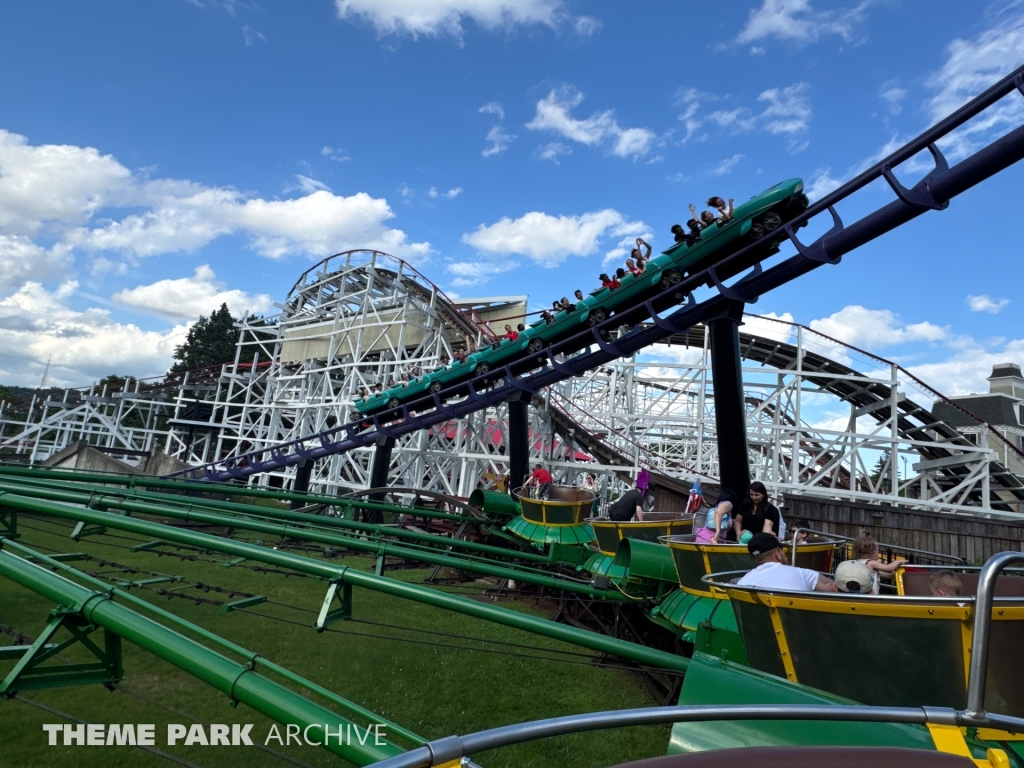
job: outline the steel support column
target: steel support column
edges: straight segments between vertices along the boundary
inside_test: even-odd
[[[304,459],[296,464],[296,472],[292,490],[293,492],[303,494],[308,493],[310,480],[315,464],[315,460],[311,459]],[[292,510],[299,509],[305,504],[298,500],[292,500],[291,505]]]
[[[528,402],[511,401],[507,403],[508,411],[508,444],[509,478],[508,490],[519,487],[529,472],[529,427]]]
[[[387,487],[392,454],[395,443],[395,438],[378,435],[371,468],[370,483],[370,488],[382,488]],[[363,514],[364,522],[379,524],[383,522],[383,515],[381,511],[365,509]],[[383,499],[383,494],[373,494],[372,500],[378,500]]]
[[[744,303],[737,301],[729,301],[721,313],[705,321],[710,333],[712,374],[716,425],[720,459],[720,476],[723,489],[732,489],[741,499],[745,496],[750,480],[742,370],[740,356],[738,327],[742,320]]]

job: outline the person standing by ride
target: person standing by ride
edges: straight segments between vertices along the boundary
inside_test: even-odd
[[[624,494],[609,506],[608,515],[611,520],[618,522],[624,522],[632,520],[643,521],[643,508],[646,492],[639,488],[634,488]]]
[[[532,473],[529,475],[524,484],[524,488],[537,488],[537,497],[541,499],[546,499],[548,498],[553,481],[551,474],[545,469],[542,463],[537,463]]]
[[[735,513],[733,521],[733,527],[737,540],[741,543],[747,543],[741,539],[745,531],[749,531],[751,535],[763,532],[780,537],[781,516],[778,508],[768,501],[766,486],[759,481],[755,481],[750,484],[747,497]]]
[[[596,516],[598,511],[599,497],[600,490],[595,475],[591,473],[586,473],[581,484],[581,490],[589,492],[594,495],[594,499],[591,512],[592,516]]]
[[[708,511],[705,520],[704,526],[697,530],[695,538],[697,543],[712,544],[726,543],[727,537],[732,527],[732,514],[737,502],[736,493],[729,489],[721,490],[717,505]]]

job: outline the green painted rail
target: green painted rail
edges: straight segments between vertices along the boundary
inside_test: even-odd
[[[116,509],[134,513],[171,518],[217,526],[237,528],[281,537],[330,545],[378,555],[389,556],[487,575],[581,595],[590,598],[599,598],[619,601],[627,599],[617,591],[596,588],[591,584],[559,578],[540,571],[495,564],[486,561],[420,549],[415,549],[390,543],[336,535],[285,523],[266,522],[236,515],[229,515],[131,500],[114,495],[93,494],[5,482],[0,482],[0,493],[13,493],[46,500],[85,505],[98,509]]]
[[[623,658],[644,665],[685,672],[689,661],[684,657],[526,614],[420,586],[282,551],[231,540],[199,532],[10,493],[0,493],[0,506],[45,515],[49,515],[137,533],[149,538],[176,542],[270,564],[308,574],[467,615]]]
[[[112,600],[108,593],[91,590],[6,551],[0,551],[0,575],[82,615],[86,620],[113,633],[181,669],[227,695],[232,700],[240,702],[280,723],[304,726],[329,724],[343,727],[354,724],[334,712],[263,676],[245,664],[234,661]],[[379,747],[368,738],[366,744],[333,743],[324,745],[325,749],[359,766],[400,754],[403,750],[387,741]]]
[[[401,539],[433,546],[457,549],[527,562],[549,564],[553,562],[549,556],[538,552],[527,552],[432,534],[396,528],[382,524],[365,523],[342,518],[321,516],[307,513],[176,494],[142,491],[134,489],[112,490],[91,484],[77,483],[75,489],[84,492],[144,500],[181,507],[206,509],[266,518],[292,521],[314,526],[342,529]],[[33,478],[19,482],[18,487],[23,488],[28,485],[69,490],[67,481],[58,481]]]
[[[262,667],[328,700],[350,713],[364,718],[372,723],[384,725],[391,733],[416,744],[427,743],[424,738],[333,692],[316,684],[256,653],[248,650],[204,628],[182,618],[126,591],[76,569],[59,560],[42,554],[20,543],[0,538],[0,549],[14,549],[31,561],[38,561],[52,569],[60,570],[80,581],[84,581],[97,587],[106,592],[112,592],[118,599],[150,612],[243,658],[247,664]]]
[[[125,475],[14,466],[0,464],[0,476],[27,478],[45,478],[67,482],[87,482],[133,488],[137,487],[228,495],[279,501],[296,501],[311,505],[318,504],[393,512],[397,514],[413,514],[421,516],[462,521],[478,519],[471,516],[447,513],[378,501],[269,489],[225,483],[207,483],[173,480],[144,475]]]

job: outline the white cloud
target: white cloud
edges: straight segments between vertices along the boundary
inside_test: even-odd
[[[893,80],[881,85],[878,96],[886,102],[892,115],[900,114],[902,110],[902,103],[908,93],[906,89],[896,86]]]
[[[302,253],[320,257],[351,248],[373,248],[404,257],[422,257],[432,252],[428,243],[408,243],[403,232],[385,226],[384,222],[395,216],[385,200],[372,198],[361,192],[344,198],[321,188],[292,200],[246,199],[239,191],[223,188],[200,189],[193,194],[185,196],[166,196],[151,210],[91,229],[79,228],[68,234],[67,241],[81,248],[97,251],[120,251],[139,257],[179,251],[192,251],[223,235],[240,232],[249,236],[253,250],[266,257],[276,259]]]
[[[808,87],[808,83],[800,82],[782,89],[775,88],[764,91],[758,97],[758,101],[768,102],[768,106],[760,116],[767,131],[772,134],[794,134],[806,131],[813,114],[805,95]]]
[[[564,21],[569,21],[571,25],[581,24],[579,19],[568,16],[560,0],[334,0],[339,19],[350,21],[358,19],[372,25],[380,35],[408,35],[412,37],[450,35],[461,41],[464,32],[463,23],[468,19],[486,30],[511,29],[517,26],[541,25],[556,28]],[[588,22],[582,22],[579,33],[590,34],[597,30]]]
[[[151,312],[172,320],[195,320],[201,315],[208,315],[225,303],[235,317],[248,313],[263,314],[273,307],[273,300],[267,294],[250,295],[240,290],[226,290],[224,282],[216,280],[216,275],[208,265],[199,265],[192,277],[160,280],[154,283],[120,291],[112,296],[112,300],[116,303],[146,312]]]
[[[790,343],[795,334],[794,318],[788,311],[780,315],[773,312],[762,315],[754,315],[744,314],[741,328],[742,332],[784,343]]]
[[[560,164],[558,157],[572,154],[572,148],[567,145],[560,142],[552,142],[538,147],[535,152],[539,159],[550,160],[557,165]]]
[[[130,186],[131,172],[109,155],[101,155],[96,149],[64,145],[30,146],[26,137],[0,129],[0,230],[17,235],[33,235],[49,222],[67,225],[85,222],[102,207],[123,202],[123,195]]]
[[[612,110],[597,113],[585,120],[574,119],[569,113],[583,101],[584,95],[576,89],[569,86],[564,86],[553,90],[537,103],[535,118],[525,126],[531,130],[547,130],[560,134],[566,138],[590,146],[598,144],[613,131],[614,119]]]
[[[613,155],[624,158],[633,157],[643,157],[648,153],[656,138],[654,132],[645,128],[630,128],[619,131],[611,149]]]
[[[133,173],[112,157],[93,148],[58,145],[34,146],[23,136],[0,130],[0,291],[14,292],[0,300],[0,380],[35,385],[39,378],[38,362],[54,354],[54,383],[78,384],[113,372],[137,375],[161,374],[170,364],[174,346],[183,340],[184,324],[165,332],[153,332],[113,320],[106,309],[69,309],[66,301],[77,294],[77,283],[72,280],[75,250],[88,252],[91,271],[96,278],[112,272],[122,274],[141,257],[199,249],[223,235],[236,234],[248,239],[253,250],[272,259],[298,253],[319,257],[350,248],[373,248],[410,259],[432,254],[429,243],[410,243],[404,232],[386,225],[394,215],[387,201],[364,194],[336,195],[309,175],[296,175],[297,198],[266,199],[228,187],[213,187],[184,180],[153,178],[154,167]],[[115,298],[124,306],[151,311],[172,319],[194,317],[226,302],[236,311],[269,309],[269,297],[227,289],[206,266],[187,279],[161,281],[120,292]],[[51,292],[42,282],[64,278],[61,288]],[[322,156],[338,159],[340,152],[326,146]],[[444,194],[453,197],[462,190],[455,188]]]
[[[703,121],[697,117],[703,103],[717,101],[721,98],[715,94],[699,91],[693,88],[679,88],[676,93],[675,105],[683,110],[678,116],[679,120],[685,124],[686,132],[681,142],[685,143],[703,126]]]
[[[489,131],[485,139],[489,145],[484,148],[481,152],[482,157],[489,157],[497,155],[503,152],[515,140],[516,136],[507,132],[499,125],[494,125]]]
[[[62,245],[57,245],[50,249],[42,248],[26,237],[0,234],[0,290],[7,290],[17,287],[27,280],[41,281],[56,278],[66,273],[71,267],[70,249]]]
[[[657,138],[653,131],[645,128],[621,128],[614,117],[614,110],[595,113],[589,118],[582,120],[575,118],[569,113],[584,100],[583,93],[571,86],[563,86],[552,90],[537,103],[535,117],[525,126],[530,130],[554,132],[569,140],[589,146],[607,145],[611,153],[617,156],[637,158],[645,156],[654,144]]]
[[[342,162],[349,161],[351,158],[345,154],[345,150],[326,145],[321,148],[320,152],[321,156],[327,157],[329,159],[336,162]]]
[[[597,252],[603,239],[607,237],[634,237],[648,228],[643,223],[630,221],[612,208],[576,216],[553,216],[540,212],[530,212],[517,219],[503,218],[491,225],[479,225],[475,231],[462,235],[462,241],[483,252],[504,255],[521,254],[546,267],[555,267],[569,256],[586,256]]]
[[[707,118],[716,123],[718,127],[730,133],[743,133],[752,130],[756,125],[757,119],[747,107],[742,107],[729,110],[718,110],[709,114]]]
[[[827,35],[838,35],[847,42],[852,39],[855,26],[862,21],[869,2],[862,2],[852,8],[823,11],[814,11],[810,0],[764,0],[761,6],[751,11],[746,24],[737,36],[736,43],[744,44],[771,37],[781,40],[789,40],[801,44],[812,43]]]
[[[687,127],[682,144],[695,137],[699,140],[707,136],[698,133],[703,126],[710,123],[729,134],[741,134],[760,128],[773,135],[786,135],[789,139],[789,150],[795,153],[806,147],[808,142],[802,136],[808,131],[813,112],[807,96],[808,84],[802,81],[785,87],[768,89],[759,94],[757,101],[767,105],[759,113],[746,106],[718,109],[704,116],[700,114],[702,104],[729,98],[688,89],[677,91],[676,104],[684,109],[677,118]]]
[[[936,121],[950,114],[972,98],[1020,65],[1021,53],[1024,49],[1024,16],[1019,3],[1008,3],[994,25],[970,40],[956,39],[946,49],[947,58],[941,69],[928,79],[927,85],[938,92],[927,102],[931,120]],[[1024,102],[1019,93],[1013,93],[939,142],[951,159],[959,159],[973,152],[982,142],[983,137],[1017,127],[1024,118]]]
[[[806,191],[808,198],[813,202],[818,200],[841,186],[842,181],[832,176],[830,172],[831,168],[817,168],[809,177],[807,182]]]
[[[331,192],[330,188],[324,183],[311,177],[300,174],[296,174],[297,184],[286,186],[286,192],[296,191],[296,190],[309,193],[321,190]]]
[[[96,149],[54,145],[31,146],[25,137],[0,130],[0,227],[9,253],[13,239],[45,232],[59,241],[49,251],[44,264],[64,263],[68,246],[96,252],[115,251],[134,257],[194,250],[223,235],[238,233],[249,237],[253,250],[272,259],[299,253],[322,256],[348,248],[371,247],[410,259],[430,254],[429,243],[408,243],[405,233],[384,225],[394,215],[386,200],[372,198],[364,192],[339,197],[308,176],[298,176],[298,188],[308,194],[294,199],[268,200],[248,195],[229,187],[210,187],[187,181],[136,176],[109,155],[101,155]],[[121,219],[100,219],[103,210],[116,207],[135,209]],[[24,276],[42,280],[45,275],[28,272]]]
[[[503,120],[505,116],[505,113],[500,103],[496,101],[492,101],[480,107],[478,111],[483,114],[493,114],[497,115],[499,120]]]
[[[428,191],[428,197],[434,198],[443,197],[449,199],[453,199],[463,192],[463,188],[459,187],[451,189],[446,192],[439,192],[435,187],[431,187]]]
[[[371,248],[406,257],[423,257],[432,252],[428,243],[407,243],[404,232],[383,226],[383,222],[394,216],[385,200],[372,198],[368,194],[361,192],[348,197],[341,197],[325,191],[318,191],[298,199],[273,201],[253,198],[229,210],[227,218],[251,236],[254,249],[266,257],[278,258],[302,252],[319,256],[353,248]]]
[[[945,338],[947,334],[946,329],[928,322],[902,325],[899,317],[889,310],[873,310],[857,305],[850,305],[828,317],[811,321],[810,327],[814,330],[848,344],[865,348],[871,352],[880,347],[896,345],[916,341],[934,342]]]
[[[446,272],[455,276],[451,283],[457,287],[469,287],[485,283],[491,278],[516,268],[519,264],[513,260],[503,259],[499,260],[485,260],[469,262],[450,262],[445,265]]]
[[[126,274],[128,269],[128,265],[122,261],[114,261],[103,256],[97,256],[92,261],[90,267],[90,274],[95,277],[101,277],[110,273],[121,275]]]
[[[582,37],[589,37],[599,33],[603,26],[603,22],[591,16],[581,16],[574,19],[573,26],[575,32]]]
[[[64,302],[77,292],[77,283],[70,280],[51,293],[36,282],[27,282],[14,294],[0,301],[0,376],[5,383],[37,387],[43,362],[52,356],[49,381],[56,386],[78,386],[112,373],[144,377],[162,374],[170,367],[174,347],[183,342],[187,328],[182,324],[164,332],[145,331],[132,324],[121,324],[111,319],[107,311],[95,308],[80,312],[68,308]]]
[[[237,14],[237,9],[242,8],[246,10],[262,10],[258,5],[245,3],[240,0],[186,0],[192,5],[198,8],[205,9],[220,9],[234,18]]]
[[[241,28],[246,47],[249,47],[258,42],[266,42],[266,38],[262,33],[246,24]]]
[[[1010,299],[994,299],[985,293],[981,295],[967,295],[966,300],[971,312],[986,312],[992,314],[997,314],[1010,303]]]
[[[734,155],[721,161],[716,167],[707,172],[708,174],[714,176],[721,176],[729,174],[736,165],[744,159],[745,155],[741,154],[734,154]]]
[[[991,351],[986,349],[972,340],[947,360],[911,366],[907,369],[942,394],[949,396],[988,392],[989,388],[986,378],[990,375],[994,365],[1009,362],[1024,362],[1024,338],[1008,341],[1000,350]]]

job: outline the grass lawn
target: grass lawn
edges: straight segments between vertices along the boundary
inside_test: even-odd
[[[143,539],[119,531],[74,542],[67,537],[72,527],[59,520],[21,518],[19,542],[45,553],[81,552],[140,570],[130,576],[92,559],[70,564],[103,577],[146,578],[151,572],[184,577],[187,582],[266,596],[270,600],[245,612],[223,613],[216,604],[194,602],[194,598],[226,602],[239,599],[217,591],[179,590],[186,598],[172,599],[153,591],[179,584],[132,589],[134,593],[271,660],[429,739],[535,719],[598,710],[646,706],[655,704],[635,673],[593,665],[593,652],[553,640],[370,591],[355,589],[353,621],[335,623],[319,635],[311,627],[327,585],[314,579],[252,570],[253,562],[226,568],[227,556],[183,550],[177,556],[128,550]],[[165,746],[166,723],[253,723],[253,741],[262,745],[271,721],[241,705],[233,709],[224,695],[127,642],[124,647],[124,681],[113,693],[97,685],[26,692],[0,704],[0,765],[12,768],[191,765],[260,767],[290,764],[280,753],[305,766],[340,765],[344,762],[319,747],[269,744],[278,754],[252,748]],[[481,766],[593,768],[666,753],[668,727],[613,730],[547,740],[473,756]],[[37,703],[90,723],[156,723],[156,749],[183,762],[133,747],[48,747],[42,724],[67,721],[27,702]],[[11,630],[35,637],[44,628],[51,603],[8,580],[0,580],[0,645],[14,643]],[[430,570],[395,570],[388,577],[421,582]],[[352,557],[331,560],[371,571],[373,559]],[[504,604],[516,610],[535,612],[532,604]],[[0,675],[5,675],[14,662],[0,662]]]

